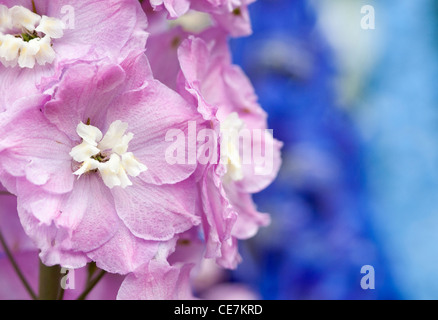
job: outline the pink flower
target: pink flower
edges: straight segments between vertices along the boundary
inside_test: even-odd
[[[170,143],[164,140],[169,128],[187,130],[187,121],[197,117],[194,111],[182,98],[152,77],[147,60],[143,54],[131,55],[119,65],[103,63],[99,64],[77,63],[66,68],[58,82],[49,90],[53,95],[44,94],[21,99],[17,111],[7,111],[0,115],[0,175],[18,196],[18,210],[24,229],[41,250],[40,257],[46,265],[60,264],[70,268],[82,267],[91,259],[108,272],[129,273],[154,257],[158,249],[179,234],[200,223],[200,218],[195,215],[195,184],[191,177],[197,165],[169,165],[165,160],[165,151]]]
[[[256,299],[260,297],[243,285],[229,283],[224,269],[220,267],[212,260],[203,258],[205,244],[198,238],[196,228],[178,236],[178,240],[171,246],[163,246],[155,258],[126,276],[119,290],[117,298],[123,300],[165,300],[217,299],[237,300],[242,299]]]
[[[143,2],[143,7],[150,17],[152,9],[154,11],[163,11],[167,12],[167,19],[173,20],[181,17],[188,13],[191,10],[206,13],[210,16],[211,24],[215,25],[225,31],[230,35],[234,37],[246,36],[252,33],[251,23],[248,11],[248,5],[256,0],[150,0]]]
[[[275,179],[281,163],[280,150],[282,144],[274,139],[271,134],[260,131],[267,128],[266,115],[257,102],[257,98],[249,81],[240,68],[232,65],[225,34],[215,29],[206,30],[199,38],[191,37],[184,41],[177,51],[182,71],[178,83],[183,86],[180,90],[190,94],[189,100],[194,100],[204,118],[212,120],[218,132],[234,132],[239,133],[244,129],[252,134],[250,160],[247,164],[243,160],[244,152],[242,148],[243,143],[238,144],[221,141],[220,148],[226,150],[226,164],[221,163],[208,166],[200,183],[203,217],[203,224],[207,245],[206,258],[217,258],[218,263],[227,268],[235,268],[240,260],[237,250],[237,239],[246,239],[255,235],[259,227],[269,224],[269,216],[258,212],[251,198],[251,194],[261,191]],[[260,173],[255,156],[256,150],[272,150],[271,157],[265,158],[268,171]]]
[[[0,112],[8,108],[12,108],[16,100],[38,93],[37,86],[43,77],[53,76],[58,66],[81,60],[91,61],[109,58],[115,61],[120,61],[126,57],[131,50],[139,50],[145,47],[147,35],[145,31],[147,24],[146,18],[137,0],[88,0],[80,1],[54,0],[50,1],[34,0],[36,13],[32,12],[32,0],[1,0],[0,5],[0,12],[6,19],[0,19]]]
[[[257,211],[251,196],[270,184],[279,171],[281,145],[267,129],[267,118],[248,79],[240,68],[232,64],[226,37],[245,35],[251,32],[247,6],[255,0],[149,0],[140,5],[138,0],[86,0],[72,4],[66,0],[47,1],[39,0],[0,1],[0,183],[15,196],[1,195],[0,224],[22,264],[34,265],[38,249],[41,261],[47,266],[58,265],[68,268],[81,268],[91,261],[110,273],[127,275],[124,280],[116,276],[105,287],[114,299],[116,286],[121,284],[117,299],[193,299],[192,282],[203,260],[210,259],[225,268],[235,268],[241,259],[237,246],[238,240],[254,236],[260,227],[270,224],[269,215]],[[191,32],[181,27],[172,28],[167,20],[182,17],[193,9],[209,20],[204,31]],[[211,133],[218,138],[202,145],[201,131]],[[242,144],[234,138],[249,131],[249,144]],[[176,164],[169,160],[169,150],[175,147],[178,143]],[[0,267],[7,275],[12,271],[6,262],[0,258]],[[32,285],[36,283],[36,272],[26,269]],[[179,133],[175,141],[168,140],[170,131]],[[210,163],[198,161],[208,151]],[[180,149],[180,132],[183,137],[183,155]],[[16,278],[12,277],[7,285],[16,284]],[[83,278],[85,273],[82,268],[78,275]],[[146,47],[148,32],[152,34]]]
[[[216,258],[218,263],[227,268],[235,268],[240,261],[237,246],[237,239],[246,239],[255,235],[260,226],[266,226],[270,221],[269,216],[258,212],[252,200],[252,194],[264,190],[275,178],[281,164],[280,149],[282,144],[273,138],[272,133],[263,131],[267,128],[267,115],[257,102],[257,97],[249,80],[240,68],[232,64],[227,41],[227,34],[219,28],[208,28],[196,37],[178,27],[151,35],[147,52],[154,71],[166,85],[176,89],[191,104],[195,105],[203,118],[211,123],[218,137],[225,131],[241,133],[242,129],[248,131],[251,136],[250,152],[253,152],[248,163],[242,163],[242,145],[229,145],[224,141],[218,140],[217,150],[228,153],[229,164],[225,164],[218,160],[197,170],[200,203],[198,209],[202,218],[207,247],[206,258]],[[265,170],[261,171],[254,153],[262,154],[266,150],[271,151],[270,157],[265,157]],[[163,59],[167,62],[164,68]]]
[[[174,239],[173,244],[161,247],[156,257],[143,265],[126,277],[120,288],[117,298],[123,300],[183,300],[194,299],[191,281],[191,272],[201,262],[204,245],[197,235],[196,229],[192,229]]]

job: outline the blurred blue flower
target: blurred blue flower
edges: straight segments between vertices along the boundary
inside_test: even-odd
[[[259,0],[250,7],[254,33],[250,38],[232,40],[233,55],[236,63],[241,65],[252,81],[260,98],[260,103],[269,113],[269,127],[273,129],[276,138],[285,142],[283,153],[284,163],[278,178],[267,190],[254,196],[260,210],[272,214],[272,225],[260,231],[259,236],[241,245],[245,261],[233,274],[233,280],[250,284],[266,299],[381,299],[398,297],[385,263],[385,259],[370,226],[370,209],[367,202],[360,138],[349,115],[336,105],[333,78],[336,73],[331,50],[316,28],[316,14],[307,0]],[[363,265],[373,265],[376,273],[376,290],[363,290],[359,284],[363,276],[360,272]]]
[[[371,196],[373,211],[372,221],[378,236],[382,241],[388,260],[388,266],[403,297],[411,299],[438,299],[438,250],[436,244],[438,240],[438,125],[438,93],[435,82],[438,77],[437,18],[437,2],[432,0],[418,0],[382,1],[376,9],[379,14],[381,24],[375,27],[384,40],[381,57],[375,67],[362,100],[358,104],[356,119],[366,138],[365,148],[366,152],[365,165]]]

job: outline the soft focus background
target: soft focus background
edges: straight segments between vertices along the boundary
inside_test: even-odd
[[[232,281],[245,283],[265,299],[438,299],[438,92],[436,88],[438,72],[437,28],[438,6],[434,0],[388,0],[384,1],[362,0],[259,0],[250,7],[254,32],[251,37],[232,40],[235,62],[243,67],[254,84],[262,105],[269,112],[269,125],[276,137],[284,142],[284,164],[276,182],[269,188],[255,197],[259,209],[272,214],[273,224],[262,230],[256,238],[241,245],[245,261],[231,276]],[[360,285],[362,265],[372,265],[376,271],[375,290],[363,290]],[[361,7],[371,4],[375,10],[375,30],[363,30]]]

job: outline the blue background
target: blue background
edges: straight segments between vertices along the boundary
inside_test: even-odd
[[[320,7],[321,1],[289,0],[259,0],[250,6],[254,32],[252,36],[231,41],[235,63],[241,65],[253,83],[262,105],[269,114],[269,128],[274,129],[274,136],[285,143],[283,150],[283,165],[278,178],[269,188],[254,197],[260,211],[272,213],[273,224],[263,230],[253,239],[240,245],[245,261],[232,275],[233,281],[246,283],[267,299],[438,299],[438,266],[436,245],[438,238],[438,195],[437,82],[436,21],[437,5],[432,1],[387,1],[376,3],[372,1],[327,1]],[[361,7],[366,4],[375,6],[375,30],[361,30]],[[375,270],[375,290],[363,290],[360,285],[362,265],[372,265]],[[350,30],[342,27],[343,13],[346,21],[356,18]],[[337,11],[324,12],[332,4]],[[338,30],[329,27],[338,24]],[[344,45],[339,46],[333,38]]]

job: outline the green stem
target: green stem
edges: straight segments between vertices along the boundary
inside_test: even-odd
[[[8,246],[0,230],[0,242],[2,246],[4,249],[5,253],[10,261],[16,273],[23,284],[27,292],[28,292],[32,299],[36,300],[37,296],[28,282],[21,271]]]
[[[103,270],[91,281],[90,281],[86,289],[81,293],[77,299],[78,300],[85,300],[85,299],[88,295],[94,288],[97,284],[103,277],[106,273],[107,272]]]
[[[0,195],[4,195],[11,196],[14,195],[6,191],[0,191]]]
[[[61,267],[58,265],[51,267],[46,266],[40,261],[39,286],[39,300],[55,300],[58,298],[60,289]]]

